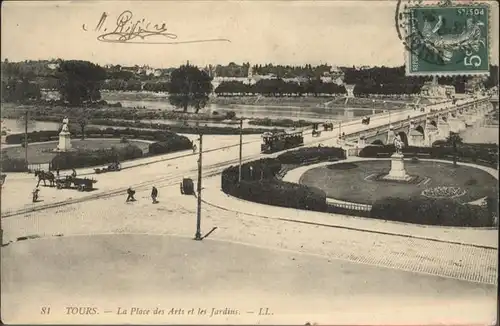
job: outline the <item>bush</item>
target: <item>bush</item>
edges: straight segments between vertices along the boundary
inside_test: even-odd
[[[316,159],[319,161],[325,161],[329,160],[334,159],[338,160],[346,158],[346,153],[342,148],[332,147],[307,147],[291,151],[286,152],[278,156],[278,160],[283,164],[302,164],[309,161]]]
[[[103,129],[93,128],[86,128],[85,132],[88,138],[119,138],[128,137],[136,139],[143,139],[163,141],[168,139],[174,135],[177,135],[175,133],[167,130],[162,131],[158,130],[149,130],[125,128],[125,129],[108,128]],[[36,131],[28,133],[28,142],[39,142],[51,140],[57,140],[59,136],[59,131],[53,130],[48,131]],[[6,142],[9,144],[22,144],[24,141],[24,133],[19,134],[14,134],[6,136]],[[76,139],[81,137],[81,130],[70,130],[72,139]]]
[[[222,176],[222,190],[226,193],[239,198],[255,202],[277,206],[320,211],[326,211],[326,195],[322,190],[297,184],[285,182],[273,178],[281,170],[281,164],[279,160],[267,158],[243,164],[242,167],[242,180],[240,184],[238,181],[238,167],[231,166],[223,171]]]
[[[186,136],[175,135],[163,141],[153,143],[149,145],[149,153],[153,155],[156,154],[164,154],[182,150],[192,149],[192,143]]]
[[[229,119],[230,120],[235,118],[236,117],[236,113],[233,111],[229,111],[225,113],[225,119]]]
[[[274,205],[282,207],[286,207],[318,211],[325,211],[326,207],[326,195],[322,190],[315,188],[293,183],[285,182],[273,179],[264,179],[261,181],[243,181],[233,189],[233,195],[240,198],[245,199],[264,204]]]
[[[10,158],[5,155],[2,155],[2,157],[0,161],[0,170],[3,172],[26,172],[28,168],[27,167],[26,162],[24,159],[18,158]]]
[[[111,149],[89,150],[80,150],[75,152],[65,153],[61,153],[57,155],[52,159],[51,164],[52,169],[68,169],[94,166],[106,164],[114,162],[139,158],[143,156],[142,150],[137,145],[128,145],[124,147],[120,148],[111,147]]]
[[[254,119],[247,122],[251,125],[269,126],[284,127],[288,128],[289,127],[305,127],[313,125],[313,122],[303,120],[295,121],[291,119],[277,119],[264,118],[260,119]]]
[[[431,225],[471,227],[489,227],[493,226],[493,220],[491,214],[487,208],[475,205],[463,204],[457,201],[451,199],[445,200],[441,199],[419,198],[410,199],[390,198],[385,198],[374,203],[370,214],[372,218],[404,222]]]

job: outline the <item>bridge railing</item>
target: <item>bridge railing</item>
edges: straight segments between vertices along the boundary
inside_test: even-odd
[[[372,132],[380,131],[380,128],[384,129],[384,127],[388,127],[391,125],[395,127],[395,128],[399,128],[403,125],[410,122],[411,120],[420,118],[425,116],[429,116],[429,112],[427,112],[432,106],[439,106],[444,103],[435,103],[426,107],[426,111],[419,115],[408,118],[406,118],[395,123],[389,123],[366,129],[350,133],[345,134],[350,138],[358,137]],[[432,112],[437,115],[444,112],[457,110],[463,108],[472,104],[477,103],[483,102],[489,100],[486,98],[483,98],[472,101],[468,101],[465,103],[461,103],[449,108],[445,107],[437,112]],[[432,118],[433,114],[430,115]]]

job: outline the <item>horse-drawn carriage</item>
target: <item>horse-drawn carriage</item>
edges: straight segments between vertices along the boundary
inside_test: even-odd
[[[321,130],[313,130],[312,132],[312,136],[315,137],[319,137],[321,134]]]
[[[97,181],[97,180],[89,178],[78,178],[70,175],[68,176],[61,177],[56,179],[56,185],[57,189],[69,189],[73,188],[72,185],[79,191],[89,191],[94,189],[94,185]]]
[[[333,123],[329,122],[327,122],[323,123],[324,132],[325,131],[333,130]]]
[[[96,174],[104,173],[107,172],[120,171],[121,169],[121,164],[118,162],[117,162],[109,164],[107,167],[99,168],[95,168],[94,170]]]
[[[370,122],[370,117],[364,117],[362,120],[362,124],[368,125]]]
[[[192,179],[190,178],[183,178],[182,183],[181,181],[180,188],[181,194],[188,195],[194,195],[194,183]]]
[[[319,123],[313,123],[313,127],[312,136],[315,137],[319,137],[321,135],[321,131],[317,129],[319,129]]]

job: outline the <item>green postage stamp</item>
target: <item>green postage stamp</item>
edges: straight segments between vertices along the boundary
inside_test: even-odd
[[[406,41],[406,74],[410,76],[427,75],[480,75],[489,73],[490,55],[489,25],[490,9],[488,5],[484,4],[457,6],[427,6],[407,8]]]

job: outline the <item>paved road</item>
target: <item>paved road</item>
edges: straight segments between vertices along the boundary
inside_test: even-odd
[[[293,323],[317,322],[321,324],[332,323],[385,323],[490,322],[495,313],[496,291],[494,287],[351,263],[294,252],[267,249],[207,239],[202,242],[175,236],[109,235],[86,237],[67,237],[21,242],[2,250],[2,318],[5,323],[17,322],[28,323],[50,322],[93,323],[97,322],[204,323],[268,322]],[[203,318],[196,316],[116,316],[117,307],[129,310],[133,307],[169,309],[174,308],[183,309],[186,314],[190,307],[227,308],[240,311],[240,315]],[[66,316],[66,306],[96,307],[100,315],[86,316]],[[257,316],[246,311],[257,312],[261,307],[268,307],[274,316]],[[51,315],[40,315],[41,305],[51,307]]]

